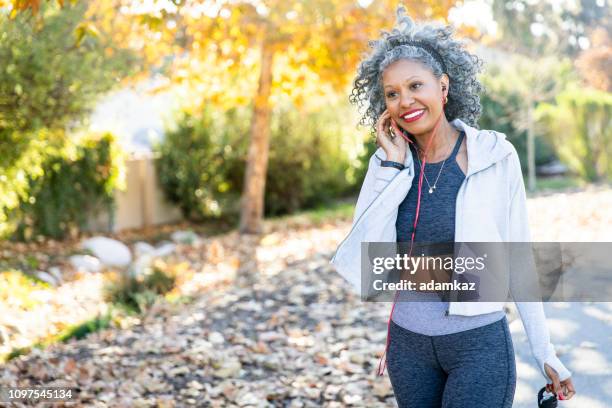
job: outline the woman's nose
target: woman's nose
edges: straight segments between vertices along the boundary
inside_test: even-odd
[[[413,105],[414,101],[414,98],[410,95],[402,95],[401,98],[400,102],[400,106],[403,108],[408,108]]]

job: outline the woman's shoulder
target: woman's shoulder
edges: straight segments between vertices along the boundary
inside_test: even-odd
[[[519,161],[519,157],[518,153],[514,144],[509,141],[506,134],[502,132],[496,130],[488,129],[480,129],[478,132],[478,136],[482,144],[489,145],[486,147],[490,150],[494,150],[502,152],[503,156],[508,155],[507,159],[514,161]]]
[[[484,130],[494,137],[499,149],[504,152],[503,155],[503,159],[499,161],[504,166],[506,174],[509,174],[513,184],[518,182],[522,182],[522,169],[519,155],[514,144],[509,141],[505,133],[494,130]]]

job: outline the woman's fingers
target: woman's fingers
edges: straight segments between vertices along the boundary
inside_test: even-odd
[[[546,383],[546,391],[552,393],[556,394],[559,400],[567,400],[572,398],[576,393],[574,386],[572,382],[571,377],[561,382],[557,392],[555,390],[554,384]]]
[[[377,125],[377,134],[380,135],[383,131],[383,126],[385,119],[387,115],[387,111],[385,110],[381,115],[378,120]]]
[[[571,398],[576,394],[575,389],[571,380],[569,378],[561,383],[564,389],[564,399],[567,400]]]
[[[555,375],[553,379],[552,377],[554,391],[557,395],[562,392],[562,389],[560,384],[559,379],[557,375]]]
[[[384,139],[385,137],[390,140],[391,136],[388,131],[387,121],[388,121],[390,115],[388,111],[389,110],[385,110],[379,118],[377,125],[377,139]],[[384,145],[386,141],[378,140],[378,144],[382,146]]]
[[[552,382],[553,389],[555,394],[559,394],[562,390],[561,389],[561,385],[558,374],[551,366],[545,363],[545,369],[546,373],[551,380]]]
[[[396,135],[400,135],[403,138],[408,142],[410,142],[410,141],[404,134],[395,121],[396,120],[391,119],[391,123]]]

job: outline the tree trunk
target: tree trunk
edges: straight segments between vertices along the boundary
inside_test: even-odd
[[[271,92],[272,70],[274,51],[271,45],[264,40],[261,51],[261,67],[258,90],[254,103],[254,111],[251,130],[251,139],[248,153],[243,191],[241,199],[241,211],[239,232],[257,234],[262,232],[262,225],[264,206],[264,197],[269,148],[270,120],[271,109],[269,99]]]

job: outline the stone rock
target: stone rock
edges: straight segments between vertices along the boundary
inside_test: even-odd
[[[195,380],[193,380],[187,384],[187,387],[192,388],[198,390],[202,390],[204,387],[201,383]]]
[[[393,394],[391,385],[388,381],[384,380],[386,381],[378,381],[374,383],[373,388],[373,394],[378,397],[380,398],[384,398],[389,395]]]
[[[156,405],[154,405],[158,408],[174,408],[175,406],[175,402],[172,395],[161,395],[157,397],[156,398]]]
[[[328,400],[335,400],[339,394],[342,389],[342,387],[338,385],[331,384],[326,387],[326,388],[324,392],[324,398]]]
[[[270,342],[280,340],[284,340],[287,336],[283,334],[278,332],[268,331],[269,332],[265,332],[259,333],[259,340],[265,342]]]
[[[172,254],[176,249],[176,244],[166,241],[156,247],[153,253],[153,256],[158,257],[163,257]]]
[[[185,244],[192,245],[197,243],[200,241],[200,237],[197,234],[190,230],[184,231],[176,231],[171,234],[171,239],[175,242],[181,244]]]
[[[242,407],[243,406],[256,405],[262,400],[253,393],[247,391],[237,397],[235,402],[240,406]]]
[[[224,378],[237,377],[242,369],[242,366],[239,360],[234,359],[231,359],[220,362],[220,366],[213,372],[213,375],[220,378]]]
[[[139,241],[134,244],[134,253],[137,258],[145,254],[151,254],[155,252],[155,247],[147,242]]]
[[[94,273],[101,271],[103,266],[98,258],[90,255],[74,255],[69,257],[69,262],[76,270]]]
[[[63,283],[63,279],[61,270],[59,267],[55,266],[54,267],[50,267],[48,270],[48,273],[54,277],[59,284]]]
[[[298,399],[293,399],[290,404],[289,407],[290,408],[300,408],[304,407],[304,403],[302,400]]]
[[[47,283],[55,287],[58,286],[59,283],[54,276],[44,271],[35,271],[35,276],[42,281]]]
[[[218,332],[211,332],[208,337],[208,341],[213,344],[219,345],[224,343],[226,341],[225,340],[222,334]]]
[[[97,236],[88,239],[82,242],[82,247],[93,252],[95,256],[99,259],[101,263],[107,266],[123,268],[128,266],[132,259],[131,253],[128,247],[121,242],[113,239],[101,236]]]
[[[352,353],[349,358],[351,362],[359,365],[363,365],[367,360],[367,358],[364,354],[360,353]]]
[[[133,262],[131,264],[128,271],[128,275],[131,277],[136,277],[144,275],[151,264],[153,260],[153,254],[144,254],[140,256]]]
[[[179,366],[174,368],[169,371],[170,376],[176,376],[190,373],[191,371],[189,367],[187,366]]]

